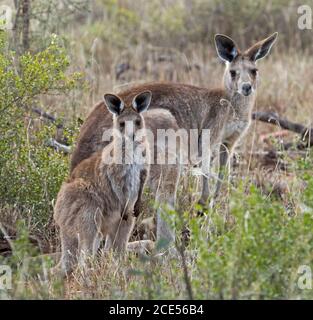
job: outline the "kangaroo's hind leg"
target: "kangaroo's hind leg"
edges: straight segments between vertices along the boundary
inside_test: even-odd
[[[54,219],[56,223],[60,229],[61,251],[61,258],[59,262],[51,271],[52,274],[57,274],[63,276],[69,275],[73,270],[77,264],[78,252],[78,242],[76,224],[77,226],[77,212],[80,205],[77,201],[77,189],[75,184],[72,183],[68,184],[63,184],[59,192],[54,210]]]
[[[61,229],[60,231],[61,243],[61,248],[62,252],[60,262],[51,270],[52,274],[58,274],[62,276],[62,277],[67,276],[73,271],[77,263],[78,255],[78,241],[77,237],[69,235]]]
[[[126,251],[128,242],[130,237],[133,230],[135,219],[132,215],[132,213],[129,213],[123,217],[119,220],[117,222],[110,232],[109,235],[112,246],[113,249],[119,252]]]
[[[81,229],[79,235],[79,240],[78,244],[79,250],[79,264],[81,267],[85,267],[87,259],[96,255],[101,241],[104,237],[102,232],[103,228],[102,226],[103,222],[101,211],[95,204],[90,204],[88,207],[83,209],[81,223]]]

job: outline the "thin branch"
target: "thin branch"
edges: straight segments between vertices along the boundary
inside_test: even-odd
[[[54,123],[58,122],[58,121],[55,117],[48,113],[37,107],[34,107],[30,110],[35,113],[48,120]],[[59,129],[60,129],[64,128],[63,124],[59,123],[55,126]]]
[[[188,296],[190,300],[193,300],[193,294],[192,287],[189,275],[187,264],[186,260],[185,249],[183,244],[180,245],[176,244],[176,248],[178,251],[181,257],[182,261],[183,272],[184,274],[184,279]]]

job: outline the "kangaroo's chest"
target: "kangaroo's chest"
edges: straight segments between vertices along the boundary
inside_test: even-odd
[[[223,135],[223,142],[229,141],[231,145],[243,136],[249,127],[251,122],[251,111],[253,107],[255,99],[255,96],[243,97],[240,95],[236,95],[229,100],[229,111],[228,118],[225,125]]]
[[[132,166],[131,167],[128,172],[128,173],[125,177],[125,181],[123,185],[123,195],[124,193],[126,199],[131,199],[129,200],[137,199],[138,194],[140,187],[140,174],[142,169],[141,166]]]
[[[240,136],[248,129],[250,121],[247,119],[244,120],[235,119],[226,124],[224,131],[223,138],[223,140],[228,140],[226,139],[230,138],[235,135],[236,136]]]
[[[140,179],[141,171],[144,169],[143,166],[137,165],[125,165],[123,172],[119,176],[115,175],[111,180],[115,180],[112,185],[115,195],[118,200],[119,204],[123,210],[133,207],[137,199],[140,188],[140,183],[141,183]]]

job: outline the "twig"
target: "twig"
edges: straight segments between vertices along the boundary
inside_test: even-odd
[[[185,249],[183,245],[184,244],[180,245],[176,244],[176,248],[178,251],[181,257],[185,283],[186,285],[186,289],[190,300],[193,300],[193,294],[191,282],[189,276],[188,270],[185,253]]]
[[[58,122],[58,121],[55,117],[48,113],[44,111],[37,107],[34,107],[30,110],[35,113],[48,120],[54,123]],[[57,123],[56,126],[59,130],[60,129],[64,128],[64,125],[60,123]]]

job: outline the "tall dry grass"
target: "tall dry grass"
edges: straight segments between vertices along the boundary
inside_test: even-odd
[[[281,116],[308,126],[312,125],[313,77],[313,59],[310,53],[312,32],[298,30],[296,25],[297,17],[296,10],[300,2],[277,0],[271,2],[243,0],[240,7],[237,1],[201,1],[168,0],[156,1],[91,1],[91,10],[63,30],[71,59],[71,70],[84,72],[86,84],[83,89],[73,91],[67,96],[41,96],[40,103],[46,110],[66,120],[80,118],[85,119],[95,103],[100,100],[105,92],[116,92],[134,84],[155,81],[181,82],[209,88],[221,85],[224,67],[217,57],[213,42],[213,35],[218,32],[230,35],[243,47],[247,46],[275,31],[280,31],[279,39],[270,56],[259,62],[260,78],[255,111],[275,111]],[[265,197],[262,204],[277,201],[293,216],[303,213],[302,193],[305,188],[297,163],[303,154],[290,155],[282,152],[282,160],[288,164],[288,170],[281,169],[277,162],[265,167],[258,155],[274,145],[279,150],[278,140],[267,144],[259,138],[269,133],[280,131],[279,127],[253,122],[248,134],[236,150],[237,159],[233,164],[231,174],[223,187],[222,201],[216,211],[210,213],[204,220],[195,220],[197,198],[199,194],[199,178],[187,172],[181,180],[178,201],[180,209],[190,215],[191,224],[198,222],[200,230],[210,236],[199,241],[201,245],[210,244],[206,251],[216,254],[216,260],[230,249],[218,246],[222,242],[227,243],[228,236],[235,242],[232,256],[225,263],[228,267],[225,272],[228,278],[222,281],[218,291],[211,291],[211,283],[203,283],[202,279],[213,281],[209,276],[201,274],[208,264],[218,279],[218,267],[205,254],[199,265],[192,253],[188,254],[188,263],[191,280],[199,298],[245,298],[267,298],[261,288],[264,280],[258,278],[244,289],[238,289],[240,281],[236,281],[233,273],[240,261],[236,254],[241,250],[240,241],[240,219],[230,207],[235,201],[248,202],[247,195],[251,186],[257,186]],[[44,278],[39,281],[37,276],[27,281],[20,292],[12,293],[16,297],[57,298],[135,299],[140,298],[188,298],[183,278],[181,261],[169,258],[139,257],[131,255],[120,258],[102,252],[97,260],[91,261],[89,271],[77,270],[71,278],[61,283]],[[147,193],[143,218],[151,217],[153,212],[151,197]],[[284,293],[277,297],[298,298],[302,293],[286,287]],[[45,242],[52,242],[54,249],[60,247],[57,235],[52,231]],[[18,219],[18,212],[14,212],[14,218],[9,221],[11,211],[7,210],[5,223],[14,225]],[[281,257],[283,261],[296,254],[291,250]],[[29,232],[40,233],[33,225],[27,225]],[[227,284],[232,290],[224,295],[223,289]],[[271,228],[271,221],[266,225],[255,219],[264,228]],[[252,201],[250,211],[261,205]],[[291,140],[297,138],[291,133],[284,139]],[[230,237],[238,228],[238,239]],[[241,193],[241,197],[234,197],[233,192]],[[244,206],[237,205],[237,210],[245,210]],[[141,232],[137,230],[134,239],[138,238]],[[253,239],[258,232],[247,235]],[[294,248],[301,248],[301,244],[295,243]],[[305,233],[299,226],[299,234]],[[275,219],[275,213],[270,217]]]

